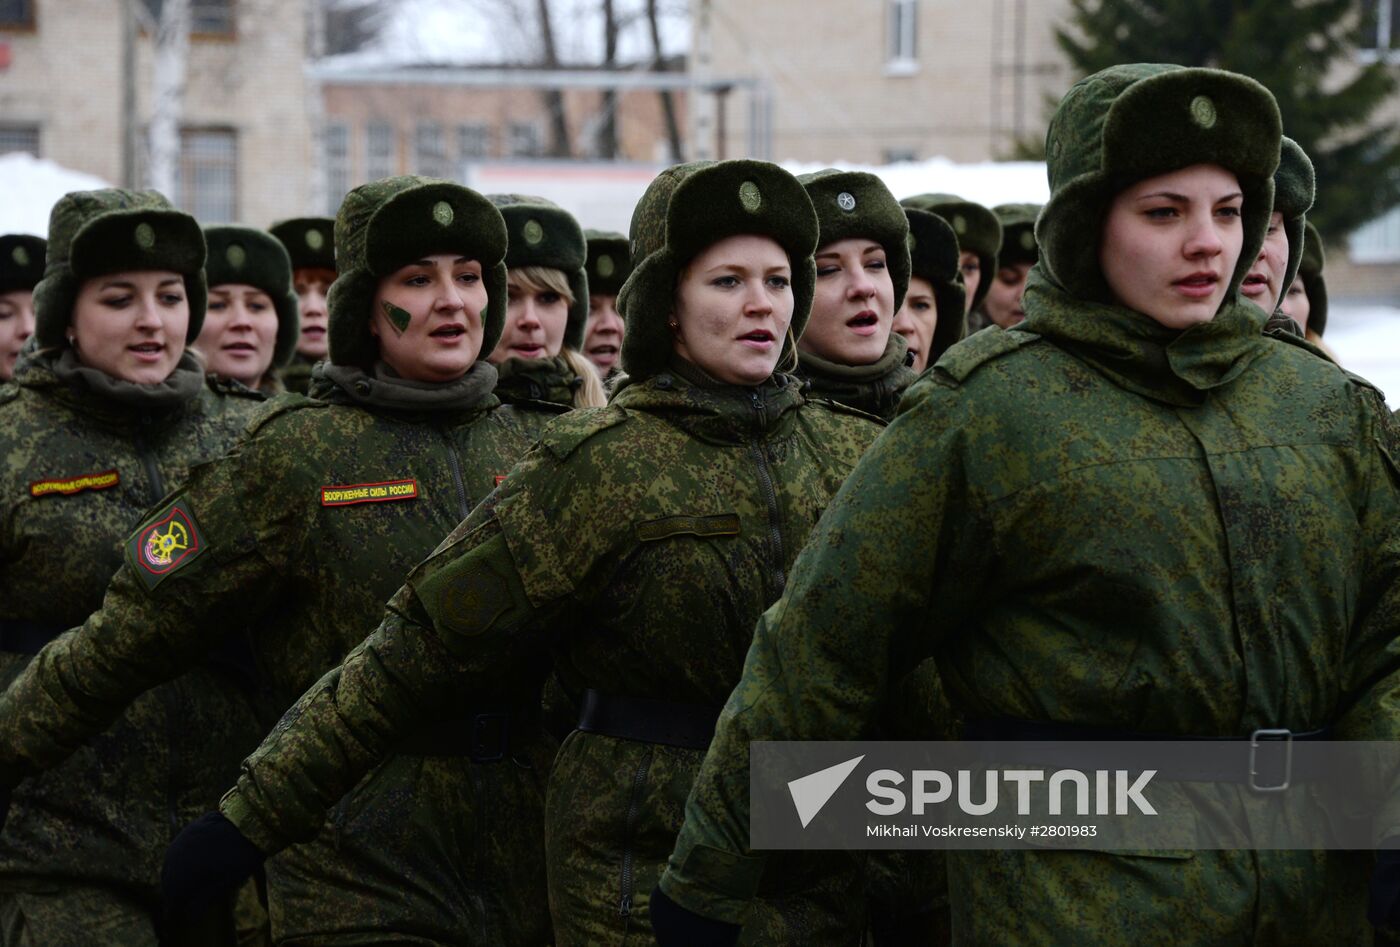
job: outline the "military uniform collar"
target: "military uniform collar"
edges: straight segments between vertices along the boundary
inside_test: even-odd
[[[539,359],[508,359],[496,367],[499,378],[496,388],[497,396],[507,404],[529,401],[543,401],[573,407],[574,392],[584,383],[562,355]]]
[[[809,352],[799,350],[798,374],[809,383],[809,395],[834,401],[886,419],[892,418],[904,391],[918,376],[908,364],[907,340],[892,331],[884,353],[876,362],[867,365],[854,366],[835,363]]]
[[[1267,317],[1258,307],[1238,299],[1226,303],[1211,321],[1180,330],[1166,328],[1149,317],[1120,306],[1088,302],[1071,297],[1033,268],[1023,302],[1028,318],[1017,329],[1041,335],[1089,363],[1120,386],[1165,403],[1182,406],[1202,405],[1211,390],[1227,385],[1268,352],[1268,342],[1261,333]]]
[[[794,376],[776,372],[761,384],[754,386],[733,385],[715,380],[696,366],[674,358],[667,370],[637,383],[628,382],[617,389],[611,403],[620,407],[657,414],[699,439],[717,444],[740,444],[770,433],[786,420],[790,412],[804,403],[800,381]]]
[[[139,384],[119,379],[80,363],[70,348],[56,354],[35,352],[21,359],[16,368],[14,382],[21,387],[41,391],[83,414],[118,424],[129,422],[134,416],[173,415],[196,399],[206,384],[203,370],[195,356],[187,351],[183,353],[174,371],[162,382],[154,385]]]
[[[477,360],[460,380],[443,383],[418,382],[403,378],[383,363],[377,363],[372,374],[358,367],[321,362],[314,368],[309,396],[332,403],[355,404],[363,407],[413,413],[461,412],[482,411],[500,404],[492,391],[496,384],[496,369],[484,360]]]

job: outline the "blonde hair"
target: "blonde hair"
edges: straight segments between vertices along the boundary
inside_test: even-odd
[[[553,292],[559,294],[570,307],[576,302],[567,277],[560,269],[530,265],[510,268],[508,272],[508,283],[528,292]]]
[[[566,345],[561,350],[561,356],[568,364],[573,372],[582,380],[582,384],[575,390],[573,397],[574,408],[605,406],[607,402],[607,395],[595,366],[583,356]]]

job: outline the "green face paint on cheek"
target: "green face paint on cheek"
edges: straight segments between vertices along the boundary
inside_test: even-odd
[[[409,312],[386,300],[381,303],[386,316],[397,333],[401,336],[408,328],[412,318]]]

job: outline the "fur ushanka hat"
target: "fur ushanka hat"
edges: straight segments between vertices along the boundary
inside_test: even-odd
[[[975,311],[988,293],[999,262],[998,256],[1002,240],[1001,224],[996,215],[986,207],[950,194],[930,193],[906,198],[901,202],[903,206],[934,213],[952,226],[962,252],[971,252],[978,257],[981,277],[978,287],[972,298],[971,309]]]
[[[378,358],[379,346],[370,329],[372,303],[379,279],[420,258],[439,253],[454,253],[480,262],[488,299],[483,321],[482,356],[494,349],[504,327],[507,302],[506,231],[501,215],[487,198],[457,183],[414,176],[398,176],[367,183],[350,191],[342,203],[335,223],[335,258],[339,264],[338,275],[328,294],[330,362],[369,369]]]
[[[294,354],[299,330],[299,304],[292,287],[292,265],[284,245],[269,233],[247,227],[224,225],[204,228],[208,257],[205,267],[206,278],[209,288],[230,284],[251,285],[267,294],[273,302],[278,321],[272,364],[274,368],[286,365]]]
[[[866,172],[826,169],[797,177],[806,190],[817,214],[819,225],[818,249],[843,239],[862,238],[874,241],[883,247],[894,290],[894,312],[899,311],[906,293],[910,272],[908,239],[909,227],[902,207],[879,178]]]
[[[334,219],[327,217],[301,217],[275,222],[268,231],[280,241],[288,252],[293,270],[311,268],[336,270],[334,243]]]
[[[43,277],[46,253],[46,241],[42,238],[26,234],[7,234],[0,237],[0,294],[21,290],[32,290]]]
[[[593,294],[616,296],[632,269],[629,244],[626,236],[619,233],[589,229],[584,231],[587,248],[587,258],[586,267],[589,292]]]
[[[790,329],[793,339],[800,337],[809,316],[815,283],[813,255],[818,241],[818,219],[806,191],[792,175],[775,164],[745,159],[681,164],[665,169],[649,186],[634,211],[630,231],[633,272],[619,293],[618,306],[626,325],[622,350],[623,370],[636,381],[664,371],[673,351],[668,319],[673,310],[677,282],[685,265],[708,247],[727,237],[752,234],[769,237],[784,248],[791,264],[794,308]],[[789,356],[791,343],[785,343],[781,358]]]
[[[937,318],[931,343],[928,364],[933,364],[944,351],[963,338],[966,332],[965,287],[961,278],[959,245],[952,227],[942,218],[932,213],[905,207],[904,212],[909,223],[909,242],[911,261],[911,275],[927,280],[933,288],[937,310]]]
[[[589,307],[589,284],[586,271],[587,246],[581,227],[575,218],[561,207],[543,198],[516,194],[492,194],[487,197],[497,208],[504,219],[509,234],[506,264],[508,268],[535,266],[557,269],[564,273],[574,298],[570,307],[563,341],[565,346],[577,350],[582,346]]]
[[[203,234],[195,218],[174,208],[158,191],[104,190],[71,192],[60,199],[51,210],[44,277],[34,288],[35,336],[39,348],[63,348],[80,286],[88,279],[115,273],[158,270],[173,271],[183,277],[189,309],[186,345],[196,340],[202,327],[207,301],[207,291],[203,269],[207,250]]]
[[[1047,168],[1052,195],[1036,224],[1040,271],[1072,296],[1091,302],[1111,303],[1114,299],[1099,267],[1099,236],[1106,211],[1115,196],[1134,182],[1199,164],[1216,164],[1236,174],[1243,193],[1244,244],[1226,299],[1237,298],[1239,286],[1260,251],[1274,204],[1274,174],[1279,162],[1281,117],[1271,92],[1246,76],[1219,70],[1159,64],[1132,64],[1111,67],[1077,82],[1060,102],[1047,131]]]

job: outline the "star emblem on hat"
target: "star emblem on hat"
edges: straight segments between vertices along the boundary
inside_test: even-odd
[[[435,221],[442,226],[446,227],[453,222],[455,215],[452,207],[447,201],[439,201],[432,207],[432,216]]]
[[[598,274],[603,277],[610,277],[615,271],[615,265],[610,255],[603,254],[599,256],[597,260],[596,267]]]
[[[231,244],[226,248],[225,255],[226,259],[230,266],[236,270],[241,269],[246,261],[246,252],[243,246],[236,244]]]
[[[532,219],[526,222],[522,229],[522,234],[526,243],[532,246],[537,245],[544,239],[544,229],[538,220]]]
[[[320,250],[324,244],[325,240],[323,234],[318,230],[310,229],[306,231],[304,238],[306,245],[313,250]]]
[[[153,227],[149,223],[143,222],[136,226],[134,233],[134,240],[137,246],[148,251],[154,247],[156,239]]]
[[[836,203],[843,211],[850,212],[854,210],[856,206],[856,198],[850,192],[841,192],[836,199]]]
[[[762,196],[758,185],[752,181],[744,181],[739,188],[738,195],[741,206],[750,213],[756,213],[760,208],[762,201]]]

